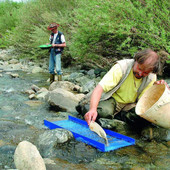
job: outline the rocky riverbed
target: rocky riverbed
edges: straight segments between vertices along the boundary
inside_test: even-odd
[[[112,127],[114,131],[126,135],[135,139],[136,143],[135,145],[104,153],[89,145],[76,141],[71,133],[63,129],[58,129],[50,130],[44,126],[44,120],[54,121],[66,119],[68,115],[78,117],[75,106],[83,96],[95,87],[105,72],[102,70],[80,70],[76,68],[70,68],[64,69],[63,82],[55,82],[49,87],[47,68],[48,68],[46,60],[40,64],[24,60],[20,60],[7,51],[1,49],[0,54],[0,138],[0,169],[15,169],[14,156],[18,144],[23,141],[27,141],[35,145],[42,158],[47,170],[64,169],[140,169],[170,169],[170,160],[169,156],[170,152],[169,131],[161,128],[158,130],[152,132],[152,138],[150,135],[150,129],[146,129],[142,134],[137,132],[133,129],[131,129],[125,124],[120,124]],[[19,156],[24,157],[23,152],[19,152]],[[26,158],[30,158],[32,154],[28,152],[28,154]]]

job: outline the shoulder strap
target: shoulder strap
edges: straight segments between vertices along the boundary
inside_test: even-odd
[[[109,91],[110,92],[104,93],[103,93],[101,98],[100,101],[103,101],[109,99],[113,94],[115,92],[119,89],[121,85],[126,79],[130,72],[132,67],[133,67],[134,61],[133,59],[124,59],[126,60],[121,60],[114,63],[114,64],[119,63],[121,65],[122,73],[123,74],[122,78],[116,87]],[[90,100],[91,95],[93,91],[89,92],[79,103],[81,104],[85,104],[89,102]]]
[[[115,63],[118,63],[120,65],[122,72],[123,75],[122,78],[118,84],[113,89],[106,93],[103,93],[101,98],[100,101],[106,100],[110,98],[113,94],[114,93],[117,91],[126,79],[128,76],[134,64],[134,59],[125,59],[123,60],[118,61]]]
[[[59,40],[61,43],[61,36],[63,33],[59,31],[58,32]]]

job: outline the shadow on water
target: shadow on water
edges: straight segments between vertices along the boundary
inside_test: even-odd
[[[32,143],[36,145],[37,137],[47,129],[43,124],[43,119],[53,119],[57,116],[56,112],[49,110],[48,104],[42,101],[36,101],[34,105],[31,105],[28,95],[23,92],[31,88],[32,84],[36,84],[40,87],[48,87],[49,85],[46,81],[49,75],[47,73],[29,74],[19,71],[21,72],[16,72],[19,74],[19,78],[11,78],[10,75],[3,73],[2,77],[0,77],[0,169],[8,169],[15,168],[13,161],[13,157],[15,149],[18,143],[24,140],[30,141]],[[166,169],[170,167],[169,149],[170,143],[168,142],[157,143],[154,140],[150,142],[145,141],[135,134],[130,137],[134,137],[136,140],[136,145],[127,147],[114,151],[106,153],[103,153],[92,147],[83,143],[73,140],[63,144],[58,144],[53,151],[49,157],[54,160],[55,164],[50,166],[52,167],[47,167],[47,169],[56,169],[58,165],[61,165],[57,168],[70,169],[105,169],[144,168],[149,169],[160,168]],[[43,154],[41,153],[43,157],[47,158],[48,154]]]

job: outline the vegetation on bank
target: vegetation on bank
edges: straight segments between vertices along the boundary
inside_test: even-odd
[[[61,30],[64,34],[67,42],[67,46],[64,53],[63,60],[66,64],[72,61],[81,62],[85,61],[102,67],[110,64],[114,60],[126,57],[131,57],[140,49],[151,48],[157,51],[163,50],[168,53],[170,52],[169,43],[169,1],[167,0],[85,0],[47,0],[31,0],[26,3],[15,3],[8,0],[0,3],[0,31],[1,29],[0,47],[7,48],[12,45],[21,57],[26,57],[34,59],[45,58],[49,55],[47,50],[40,50],[37,46],[48,42],[50,32],[46,29],[50,22],[56,22],[60,24],[59,30]],[[169,63],[170,56],[167,60]]]

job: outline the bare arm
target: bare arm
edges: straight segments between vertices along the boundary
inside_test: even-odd
[[[61,44],[52,44],[52,47],[66,47],[66,43],[65,42]]]
[[[99,103],[101,96],[103,92],[103,87],[102,89],[101,85],[97,85],[92,94],[90,101],[90,110],[86,113],[84,117],[85,117],[85,119],[88,124],[89,125],[91,121],[95,121],[98,113],[97,112],[97,107]]]

